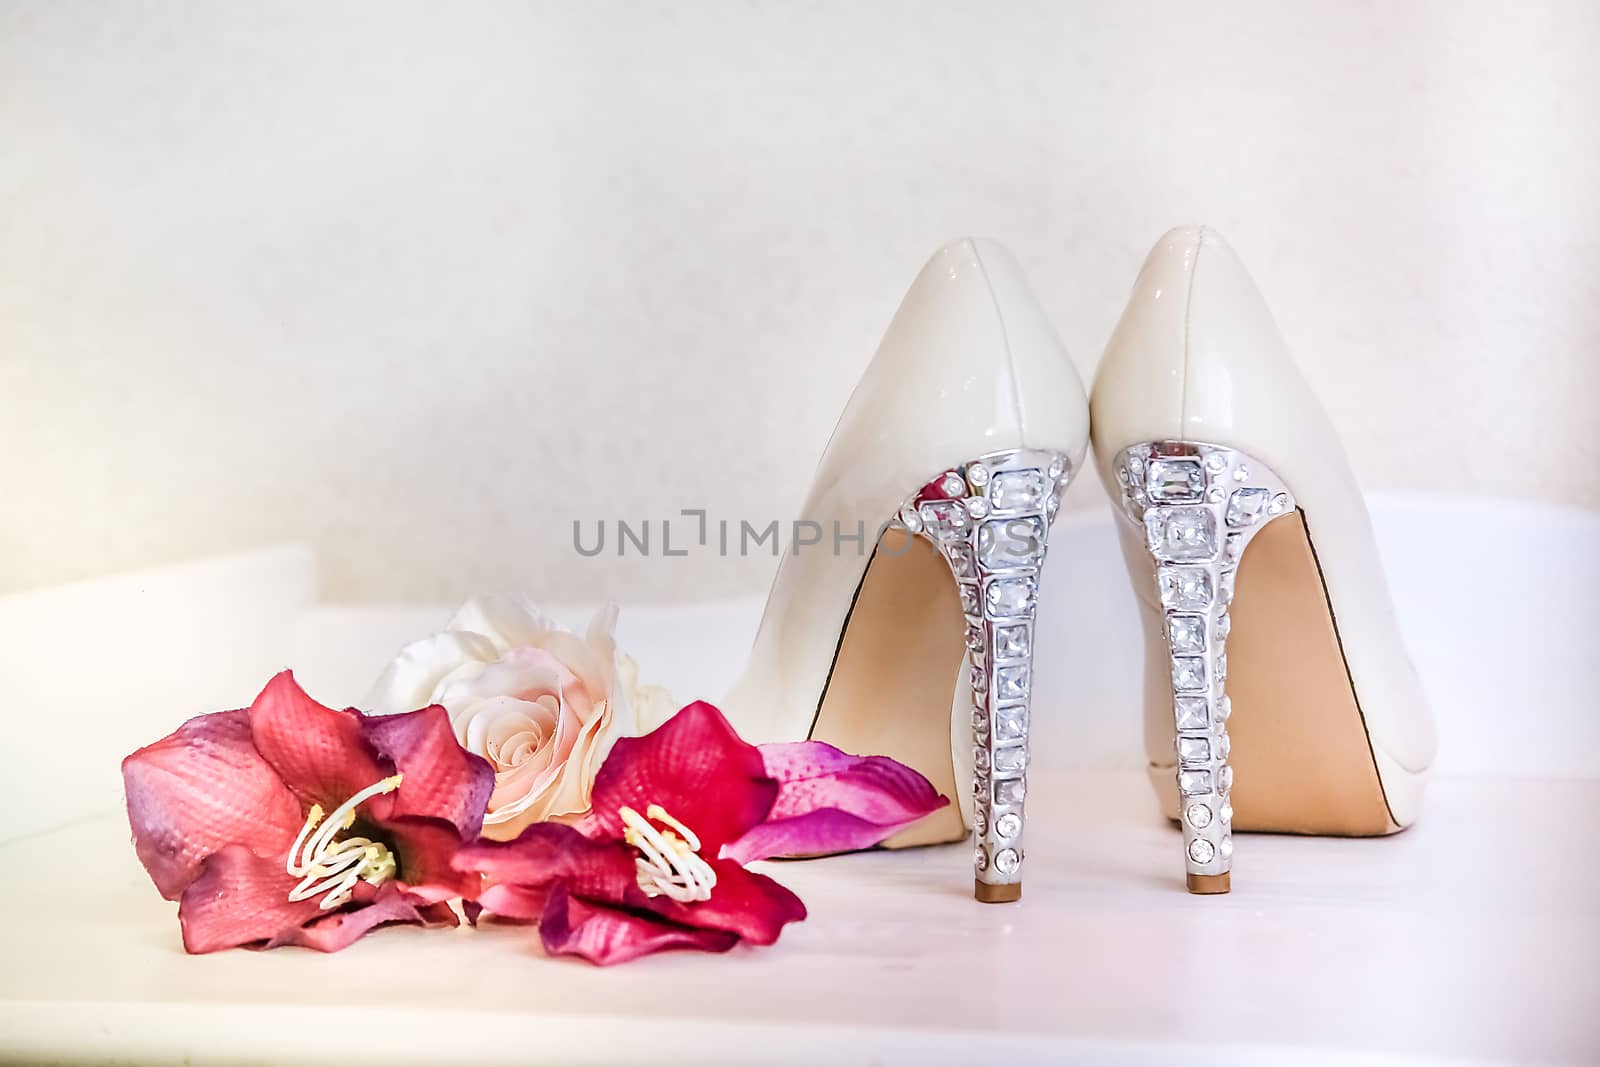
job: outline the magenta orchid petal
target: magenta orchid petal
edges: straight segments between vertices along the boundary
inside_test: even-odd
[[[179,912],[185,950],[196,954],[243,946],[264,947],[283,942],[287,934],[324,915],[316,898],[290,903],[288,893],[297,882],[287,874],[281,862],[257,855],[242,847],[230,844],[207,858],[198,877],[187,887],[181,898]]]
[[[304,805],[319,804],[330,810],[352,795],[392,774],[391,770],[381,765],[362,740],[361,715],[352,711],[336,711],[315,701],[301,689],[288,670],[275,676],[255,699],[250,710],[254,746]],[[377,797],[372,810],[387,809],[390,800]]]
[[[301,945],[329,952],[343,947],[376,926],[394,923],[454,924],[459,920],[445,901],[479,892],[483,878],[452,863],[464,837],[477,834],[492,785],[492,771],[484,761],[459,749],[443,708],[431,708],[371,723],[355,710],[335,711],[312,700],[286,671],[273,679],[248,709],[197,717],[163,740],[129,755],[123,765],[130,823],[139,856],[164,896],[178,900],[185,947],[196,953],[238,946]],[[308,899],[291,900],[303,887]]]
[[[556,890],[548,886],[535,888],[506,884],[489,886],[481,892],[477,900],[479,906],[496,918],[520,922],[537,922],[545,912],[551,893]]]
[[[480,842],[462,849],[456,858],[456,866],[485,874],[491,884],[478,898],[494,914],[521,919],[538,917],[541,902],[558,888],[584,903],[654,914],[681,926],[722,930],[757,944],[771,944],[785,924],[805,918],[805,908],[796,896],[771,878],[744,869],[737,863],[724,859],[710,861],[717,880],[708,900],[681,904],[665,896],[648,897],[638,884],[636,861],[639,853],[622,841],[593,841],[567,826],[548,823],[532,826],[515,841],[506,843]]]
[[[434,706],[417,711],[387,716],[360,716],[359,727],[370,747],[393,764],[404,780],[395,792],[387,818],[422,815],[448,820],[464,839],[471,840],[480,833],[488,800],[494,789],[494,770],[486,760],[463,749],[457,740],[447,713],[443,707]]]
[[[379,836],[390,843],[397,863],[396,878],[415,899],[431,903],[466,896],[476,896],[483,882],[479,876],[458,869],[453,862],[456,853],[461,847],[461,836],[447,819],[422,816],[399,816],[377,821]]]
[[[431,927],[455,927],[460,924],[456,913],[446,903],[422,904],[411,895],[392,885],[385,885],[378,890],[373,900],[361,908],[344,911],[290,931],[276,944],[300,946],[323,952],[339,951],[379,926],[404,924]]]
[[[723,931],[676,925],[651,915],[589,905],[558,887],[551,895],[539,925],[540,938],[545,951],[553,955],[575,955],[598,965],[622,963],[650,953],[673,949],[694,949],[713,952],[726,952],[738,943],[738,936]]]
[[[949,803],[919,772],[885,756],[852,756],[820,741],[760,745],[766,772],[779,782],[779,792],[766,821],[723,849],[722,856],[744,863],[776,856],[812,856],[869,848]]]
[[[784,925],[803,920],[808,912],[795,894],[768,876],[747,870],[732,860],[720,859],[710,863],[718,878],[709,900],[690,904],[681,904],[664,897],[647,898],[635,887],[634,903],[677,923],[721,930],[738,935],[740,939],[758,945],[769,945],[776,941]]]
[[[636,884],[635,852],[619,838],[611,841],[591,839],[572,827],[561,823],[536,823],[511,842],[481,840],[459,850],[453,861],[458,869],[483,874],[493,886],[514,885],[520,890],[544,890],[563,882],[575,895],[608,902],[623,902],[626,888]],[[488,905],[491,890],[479,897]],[[489,904],[490,911],[503,912]]]
[[[779,786],[767,773],[759,751],[740,740],[717,709],[702,702],[684,707],[672,720],[643,738],[618,741],[596,779],[593,812],[575,826],[552,823],[535,824],[509,843],[480,841],[457,852],[455,866],[484,876],[487,886],[478,898],[489,912],[521,921],[537,919],[546,949],[607,965],[671,947],[723,951],[742,941],[762,945],[774,943],[785,925],[805,918],[804,904],[784,886],[717,854],[724,844],[760,823],[771,808]],[[620,813],[624,807],[633,809],[626,826]]]
[[[445,922],[437,909],[425,910],[399,887],[390,883],[375,889],[362,884],[351,904],[336,910],[322,910],[316,898],[290,903],[286,891],[295,884],[279,863],[259,856],[240,846],[227,846],[208,858],[201,872],[182,895],[179,912],[186,951],[198,954],[236,947],[268,948],[283,945],[301,945],[327,952],[340,949],[381,923]]]
[[[759,750],[740,739],[719,710],[704,701],[685,706],[666,723],[644,737],[619,739],[598,773],[592,791],[592,812],[578,827],[591,838],[621,838],[623,830],[619,809],[626,805],[642,813],[651,805],[659,805],[695,832],[709,857],[717,854],[723,844],[736,840],[766,817],[777,795],[778,785],[767,774]]]
[[[512,841],[501,842],[482,838],[461,848],[452,859],[458,870],[486,875],[494,883],[513,883],[523,886],[545,886],[576,871],[581,863],[579,851],[593,842],[567,824],[545,822],[531,825]]]
[[[359,716],[359,726],[370,747],[394,765],[402,780],[386,808],[372,804],[369,816],[393,843],[400,878],[418,899],[435,902],[458,896],[473,896],[481,888],[481,877],[454,867],[452,861],[463,840],[475,839],[481,828],[486,807],[494,786],[494,772],[486,760],[465,751],[457,741],[445,709],[435,706],[414,712],[378,717]]]
[[[897,831],[898,827],[888,829],[837,809],[817,811],[789,819],[765,823],[753,829],[738,841],[724,847],[722,856],[742,864],[773,858],[816,858],[872,848]]]
[[[243,709],[195,717],[169,736],[126,757],[122,766],[129,819],[137,854],[163,897],[176,900],[199,873],[205,858],[227,844],[237,844],[261,855],[280,855],[287,850],[305,817],[299,803],[252,745],[249,710]]]

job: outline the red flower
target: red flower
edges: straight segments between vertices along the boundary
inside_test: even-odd
[[[122,765],[129,818],[138,855],[163,897],[178,900],[185,949],[196,954],[237,946],[265,947],[294,944],[330,952],[344,947],[377,925],[396,922],[455,925],[447,899],[476,893],[480,879],[453,868],[451,859],[462,843],[477,837],[494,780],[490,765],[460,748],[442,707],[377,718],[324,707],[305,694],[287,670],[273,678],[249,708],[198,716],[167,737],[126,757]]]
[[[887,759],[856,760],[824,745],[777,746],[772,758],[790,780],[780,784],[760,750],[742,741],[715,707],[702,702],[687,706],[649,736],[618,740],[594,781],[591,813],[575,826],[538,823],[507,844],[482,841],[457,853],[456,866],[488,877],[480,902],[492,915],[539,922],[541,940],[548,953],[576,955],[598,964],[618,963],[669,947],[724,952],[739,943],[772,944],[785,924],[805,918],[805,908],[794,894],[770,878],[741,865],[779,850],[807,854],[867,847],[946,802],[916,773]],[[772,816],[771,833],[760,833]]]

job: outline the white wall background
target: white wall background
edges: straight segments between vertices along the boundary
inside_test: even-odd
[[[438,4],[4,3],[0,29],[0,592],[292,539],[312,542],[332,597],[448,600],[479,588],[526,587],[554,600],[707,596],[761,590],[772,560],[577,558],[571,521],[664,516],[695,506],[732,519],[791,516],[833,420],[920,262],[950,236],[987,233],[1016,249],[1087,379],[1149,243],[1174,222],[1213,222],[1247,258],[1370,487],[1503,495],[1600,506],[1600,452],[1592,409],[1600,387],[1600,11],[1595,3]],[[1076,507],[1101,506],[1087,480],[1072,492]]]

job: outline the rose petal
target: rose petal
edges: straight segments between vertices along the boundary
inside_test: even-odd
[[[128,756],[122,763],[128,814],[137,854],[164,898],[176,899],[197,875],[205,858],[226,844],[237,844],[266,857],[284,857],[304,819],[303,807],[254,748],[248,709],[196,716],[165,738]]]
[[[534,649],[554,658],[566,668],[568,675],[563,681],[562,690],[568,692],[575,686],[580,687],[585,697],[584,708],[606,699],[610,687],[611,664],[589,644],[575,635],[561,630],[553,630],[542,635],[533,643]]]
[[[598,608],[592,616],[586,631],[586,638],[589,643],[603,654],[609,655],[614,653],[615,645],[615,632],[620,613],[620,606],[615,601],[607,601]]]
[[[584,724],[569,761],[574,769],[568,778],[580,792],[569,811],[577,812],[587,810],[592,784],[617,740],[624,736],[632,736],[621,726],[620,721],[608,704],[601,704],[599,713]]]
[[[638,666],[631,656],[619,653],[616,657],[617,669],[617,683],[613,690],[612,703],[620,719],[628,724],[627,735],[652,730],[663,724],[682,706],[665,687],[658,685],[644,685],[640,683]]]
[[[524,793],[515,800],[497,806],[487,821],[493,827],[484,834],[502,840],[513,838],[527,825],[559,816],[584,814],[590,809],[590,791],[595,769],[601,761],[593,755],[603,744],[594,736],[606,728],[610,720],[604,713],[583,724],[563,706],[555,737],[546,742],[537,760],[548,767],[537,779],[526,784]],[[514,790],[507,782],[506,795]]]
[[[378,715],[403,713],[434,703],[434,690],[464,663],[476,661],[488,662],[497,658],[498,653],[492,641],[476,633],[443,632],[411,643],[402,648],[373,686],[363,706]]]
[[[852,756],[820,741],[760,745],[766,771],[779,782],[779,792],[766,821],[723,849],[722,854],[743,864],[770,857],[818,855],[869,848],[949,803],[919,772],[884,756]]]
[[[482,836],[502,841],[512,840],[528,826],[544,820],[546,794],[559,774],[559,769],[530,762],[497,776],[496,793],[491,799],[491,808],[486,816]]]
[[[545,951],[553,955],[575,955],[597,965],[618,964],[652,953],[672,949],[694,949],[713,952],[726,952],[738,943],[738,936],[723,931],[682,927],[653,916],[593,905],[572,897],[559,887],[550,896],[539,925],[540,938]]]
[[[499,695],[475,699],[452,716],[460,743],[468,750],[488,758],[491,746],[503,743],[507,735],[520,729],[537,729],[547,736],[554,735],[559,715],[559,705],[552,706],[537,700],[526,700],[512,696]]]
[[[684,707],[663,726],[643,737],[618,739],[596,777],[592,794],[592,812],[579,826],[592,837],[621,838],[623,830],[618,810],[625,804],[644,814],[650,804],[658,804],[701,838],[703,855],[716,856],[724,844],[735,840],[765,819],[778,792],[777,783],[766,774],[759,750],[741,740],[718,709],[702,701]]]
[[[582,725],[563,705],[553,713],[554,734],[545,739],[535,754],[516,767],[500,772],[485,821],[484,836],[503,841],[513,839],[527,826],[556,816],[587,812],[590,777],[584,771],[586,760],[579,754],[575,759],[575,747],[585,744],[590,727]],[[598,730],[604,719],[597,719],[591,725]]]
[[[361,716],[357,726],[375,752],[392,762],[403,778],[385,818],[424,816],[449,821],[464,839],[475,838],[482,826],[484,809],[494,788],[494,771],[487,761],[460,748],[444,708],[435,706],[408,713],[388,716]]]
[[[376,889],[362,883],[353,903],[331,913],[320,907],[320,896],[290,903],[288,894],[299,881],[286,873],[281,862],[264,859],[239,846],[227,846],[211,856],[181,899],[179,913],[186,951],[197,954],[242,946],[268,948],[283,945],[301,945],[322,951],[337,951],[378,925],[395,922],[449,922],[438,909],[424,909],[392,882]]]
[[[576,676],[554,657],[540,649],[520,648],[507,652],[504,657],[486,664],[474,675],[448,682],[439,691],[437,701],[451,710],[453,716],[472,706],[474,702],[487,698],[509,696],[531,701],[546,695],[558,696],[563,686],[572,684]]]
[[[487,595],[469,599],[446,625],[446,631],[469,631],[476,635],[481,635],[493,644],[497,655],[511,648],[533,644],[538,636],[552,627],[553,623],[540,612],[527,597],[518,595]]]
[[[304,806],[319,804],[330,811],[353,795],[393,773],[381,765],[369,749],[362,735],[362,716],[352,711],[335,711],[316,702],[300,688],[288,670],[274,677],[251,705],[250,718],[255,747]],[[363,812],[385,811],[391,799],[380,795],[364,805]]]

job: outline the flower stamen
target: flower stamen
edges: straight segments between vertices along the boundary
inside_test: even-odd
[[[636,860],[637,880],[642,891],[649,897],[666,896],[679,903],[691,903],[709,900],[717,879],[715,870],[698,852],[702,845],[697,835],[657,804],[650,804],[644,817],[628,805],[621,807],[618,813],[625,826],[624,840],[643,854]],[[660,829],[651,822],[662,824],[668,829]]]
[[[386,845],[358,836],[335,841],[336,835],[354,825],[357,807],[372,797],[392,792],[401,785],[402,775],[394,774],[358,792],[345,801],[326,818],[320,805],[313,805],[290,851],[286,867],[287,873],[302,879],[287,898],[295,903],[328,890],[319,906],[325,910],[339,906],[352,898],[357,882],[364,881],[374,886],[380,885],[397,873],[396,861]]]

